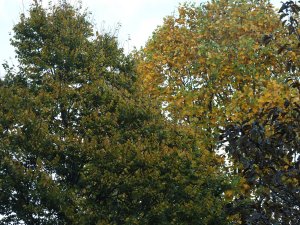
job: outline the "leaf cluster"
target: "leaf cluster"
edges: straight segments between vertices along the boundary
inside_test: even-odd
[[[16,49],[19,67],[12,70],[7,64],[7,75],[0,85],[0,203],[1,223],[52,224],[228,224],[223,208],[226,201],[222,195],[230,186],[228,179],[216,165],[217,160],[214,154],[200,148],[197,139],[175,123],[165,120],[156,101],[140,93],[136,81],[135,64],[131,56],[126,56],[118,45],[116,38],[108,33],[95,33],[86,13],[64,2],[44,9],[37,1],[30,9],[28,16],[21,15],[20,22],[16,24],[11,42]]]

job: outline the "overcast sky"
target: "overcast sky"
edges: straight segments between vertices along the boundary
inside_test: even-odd
[[[119,40],[121,45],[127,52],[135,46],[138,48],[144,44],[150,36],[153,30],[159,25],[161,25],[165,16],[170,15],[174,12],[179,4],[185,2],[185,0],[82,0],[83,6],[88,8],[92,13],[92,18],[95,23],[98,30],[104,28],[108,30],[112,30],[120,24],[122,25],[118,34]],[[6,60],[12,64],[14,61],[14,50],[10,45],[9,41],[10,37],[9,33],[11,32],[13,25],[17,23],[19,18],[19,14],[27,11],[32,0],[0,0],[0,65]],[[199,3],[207,0],[187,0],[191,2]],[[1,65],[0,77],[4,76],[4,72]],[[76,0],[69,0],[69,2],[74,3],[79,2]],[[48,2],[47,0],[43,0],[44,4]],[[58,0],[51,0],[55,3]],[[280,0],[272,0],[277,2]]]

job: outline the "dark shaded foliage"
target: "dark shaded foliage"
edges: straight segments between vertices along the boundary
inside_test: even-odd
[[[300,178],[300,107],[297,102],[291,103],[287,101],[285,103],[286,108],[282,109],[277,107],[273,108],[266,108],[258,115],[250,121],[246,121],[238,124],[228,126],[222,136],[223,141],[227,142],[225,150],[236,164],[238,173],[242,175],[250,186],[252,190],[247,194],[238,196],[233,204],[228,206],[229,213],[240,213],[245,224],[300,224],[300,190],[299,186]]]

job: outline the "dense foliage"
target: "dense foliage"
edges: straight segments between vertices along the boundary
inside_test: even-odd
[[[249,224],[297,224],[299,220],[299,130],[298,116],[299,104],[299,38],[298,17],[299,7],[292,1],[284,3],[277,15],[269,1],[229,0],[217,0],[198,6],[187,4],[179,6],[177,14],[166,18],[163,25],[156,30],[142,51],[137,55],[138,61],[139,82],[145,94],[157,98],[160,102],[163,110],[170,120],[175,121],[200,139],[200,145],[209,150],[226,153],[228,172],[240,176],[239,184],[236,188],[225,192],[225,196],[233,200],[226,209],[234,223]]]
[[[241,213],[243,224],[299,224],[300,220],[300,211],[299,207],[300,201],[300,192],[299,185],[300,175],[299,171],[300,155],[300,140],[299,136],[300,130],[300,105],[295,102],[291,104],[287,101],[284,108],[277,107],[271,108],[267,108],[262,112],[240,124],[228,125],[223,135],[224,141],[227,142],[226,150],[232,158],[238,171],[243,175],[249,185],[248,193],[241,194],[228,209],[232,213]],[[251,194],[253,197],[245,201],[245,194]],[[299,96],[297,100],[299,103]]]
[[[95,32],[87,11],[63,1],[45,8],[36,0],[26,15],[22,14],[18,23],[14,26],[11,43],[15,48],[19,64],[14,68],[5,63],[6,75],[0,84],[0,224],[219,224],[300,224],[300,183],[300,130],[299,29],[298,25],[300,8],[295,1],[284,2],[278,14],[268,0],[215,0],[198,6],[187,3],[179,6],[177,14],[166,17],[162,26],[156,29],[144,48],[126,56],[113,34]]]
[[[225,175],[216,165],[217,159],[213,154],[199,147],[195,138],[170,121],[165,121],[156,102],[139,94],[136,84],[136,75],[132,58],[123,54],[123,50],[118,47],[117,41],[110,33],[102,34],[94,31],[86,12],[65,2],[45,9],[37,0],[31,7],[28,16],[21,15],[20,22],[15,25],[12,44],[16,49],[19,67],[11,68],[6,64],[7,73],[0,87],[0,138],[0,212],[2,224],[18,223],[33,224],[219,224],[227,224],[224,208],[225,201],[223,194],[230,186]]]
[[[182,124],[188,124],[194,127],[196,133],[205,138],[203,145],[214,148],[218,134],[218,127],[223,126],[226,120],[243,117],[246,112],[245,108],[250,104],[254,106],[258,97],[272,79],[276,80],[284,76],[280,59],[276,53],[277,48],[276,43],[270,43],[266,46],[265,36],[274,33],[280,38],[281,27],[279,19],[272,7],[267,1],[221,0],[205,4],[198,7],[186,4],[179,7],[178,15],[167,17],[162,27],[158,28],[147,44],[140,57],[144,59],[139,62],[138,71],[142,75],[140,81],[146,92],[160,99],[170,117]],[[243,100],[238,109],[235,100],[242,96]]]

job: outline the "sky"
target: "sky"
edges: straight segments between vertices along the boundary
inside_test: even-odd
[[[143,46],[157,26],[163,24],[163,18],[175,12],[179,4],[185,2],[185,0],[82,0],[82,5],[92,13],[92,19],[97,30],[113,30],[121,24],[118,35],[120,46],[124,48],[126,53],[133,49],[134,46],[138,48]],[[1,64],[6,60],[11,64],[15,63],[14,55],[14,48],[10,44],[10,34],[14,25],[18,22],[20,13],[28,11],[30,4],[34,1],[30,0],[0,0],[0,63]],[[193,2],[198,4],[207,0],[186,0],[189,2]],[[4,77],[4,71],[1,65],[0,66],[0,77]],[[71,4],[76,4],[79,0],[68,0]],[[48,0],[41,1],[46,5],[48,4]],[[52,0],[53,4],[58,0]],[[278,2],[280,0],[272,0]]]
[[[105,30],[112,31],[121,24],[118,35],[120,46],[124,48],[126,53],[133,49],[135,45],[138,49],[145,44],[145,43],[157,26],[163,24],[163,18],[174,13],[178,5],[185,0],[82,0],[82,5],[92,13],[91,18],[97,30]],[[10,35],[13,25],[17,23],[19,18],[20,13],[28,11],[30,3],[32,3],[32,0],[0,0],[0,62],[1,64],[6,60],[11,64],[15,62],[14,55],[14,48],[10,44]],[[0,73],[1,78],[5,73],[1,65]],[[71,4],[76,4],[77,0],[68,0]],[[204,0],[191,0],[189,1],[197,3]],[[42,0],[47,6],[48,0]],[[54,3],[58,0],[51,0]]]

